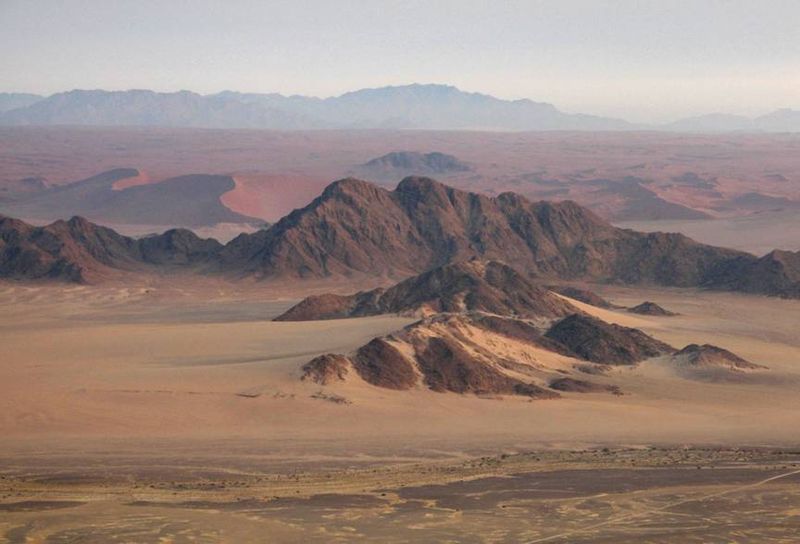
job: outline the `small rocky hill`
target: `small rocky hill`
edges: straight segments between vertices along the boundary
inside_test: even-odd
[[[507,265],[494,261],[473,260],[445,265],[403,281],[388,289],[378,289],[346,296],[328,294],[308,297],[275,319],[279,321],[295,321],[357,317],[390,313],[417,314],[475,311],[529,318],[551,318],[562,317],[578,311],[575,307],[546,289],[537,285]]]
[[[654,302],[646,301],[628,309],[629,312],[642,315],[657,316],[672,316],[679,315],[674,312],[669,311]]]

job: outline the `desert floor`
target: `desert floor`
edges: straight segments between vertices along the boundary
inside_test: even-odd
[[[397,329],[413,319],[394,316],[308,323],[274,323],[269,320],[305,294],[275,286],[199,281],[190,285],[173,280],[135,286],[28,286],[10,283],[0,285],[0,533],[9,542],[84,542],[351,541],[358,536],[383,541],[538,542],[665,542],[681,533],[683,542],[734,541],[790,541],[800,528],[800,469],[794,448],[800,441],[800,302],[697,290],[600,288],[599,293],[623,306],[651,299],[681,316],[649,317],[583,307],[605,319],[640,328],[677,347],[693,342],[717,344],[769,369],[738,380],[690,380],[677,375],[659,358],[597,378],[620,386],[625,395],[567,393],[559,400],[536,401],[441,394],[423,389],[399,393],[372,387],[356,379],[328,388],[299,381],[300,366],[319,352],[347,352],[374,336]]]

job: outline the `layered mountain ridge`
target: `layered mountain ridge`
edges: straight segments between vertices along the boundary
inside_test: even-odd
[[[754,118],[727,114],[708,114],[659,125],[646,125],[631,123],[621,119],[561,111],[553,105],[528,99],[506,100],[485,94],[463,91],[450,85],[432,84],[410,84],[362,89],[327,98],[300,95],[286,96],[276,93],[246,93],[230,91],[204,95],[189,91],[160,92],[144,89],[116,91],[78,89],[54,94],[47,97],[23,93],[0,93],[0,125],[172,126],[177,127],[275,129],[285,130],[374,128],[385,129],[481,129],[514,131],[549,130],[603,131],[608,130],[658,130],[684,132],[800,132],[800,111],[784,108]]]

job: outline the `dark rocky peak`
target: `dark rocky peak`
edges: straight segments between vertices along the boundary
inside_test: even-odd
[[[673,316],[678,315],[674,312],[669,311],[654,302],[646,301],[628,309],[629,312],[642,315],[659,316]]]
[[[594,317],[583,314],[576,314],[567,317],[553,325],[544,336],[563,345],[580,358],[602,364],[632,365],[645,359],[675,352],[674,348],[636,329],[608,323]]]

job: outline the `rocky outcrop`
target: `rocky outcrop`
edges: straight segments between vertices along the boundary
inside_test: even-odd
[[[674,316],[679,314],[667,310],[655,303],[648,301],[646,301],[638,305],[628,309],[629,312],[642,315],[657,316]]]
[[[711,344],[690,344],[674,354],[672,358],[673,362],[682,365],[686,365],[697,368],[702,367],[714,367],[723,368],[731,370],[750,370],[763,369],[767,367],[752,363],[742,358],[727,350]]]
[[[538,385],[513,378],[466,350],[456,339],[445,337],[431,337],[424,348],[417,351],[416,358],[426,384],[431,390],[441,392],[448,391],[458,393],[520,395],[535,398],[555,398],[556,396]]]
[[[554,324],[546,333],[546,337],[562,345],[579,358],[596,363],[618,365],[631,365],[646,359],[674,352],[674,348],[649,336],[640,330],[608,323],[587,315],[574,314]]]
[[[349,359],[341,355],[333,354],[325,354],[314,358],[302,367],[302,372],[301,380],[308,381],[321,385],[329,385],[336,382],[344,381],[348,374],[351,366]]]
[[[419,378],[412,362],[397,349],[394,345],[384,338],[375,338],[365,345],[358,349],[353,357],[353,365],[360,376],[367,382],[380,387],[399,390],[408,389],[414,386]]]
[[[190,231],[176,230],[139,240],[121,235],[111,229],[96,225],[80,217],[74,217],[68,221],[58,221],[43,227],[36,227],[15,219],[0,216],[0,277],[15,279],[45,279],[89,283],[111,278],[122,272],[155,273],[176,267],[183,269],[206,266],[222,246],[214,240],[202,240]]]
[[[758,259],[748,256],[741,256],[733,260],[721,262],[713,271],[705,285],[719,289],[749,293],[764,294],[789,298],[800,298],[800,252],[775,250]]]
[[[416,314],[475,311],[528,318],[543,318],[548,319],[565,316],[578,311],[575,307],[546,289],[539,286],[510,267],[499,262],[474,260],[444,265],[401,282],[388,289],[378,289],[347,296],[327,294],[308,297],[275,319],[279,321],[294,321],[356,317],[389,313]]]
[[[304,378],[332,384],[340,374],[339,368],[352,368],[359,377],[368,383],[379,387],[401,391],[424,386],[432,391],[463,394],[523,396],[536,399],[557,398],[558,394],[547,388],[547,377],[554,371],[540,368],[528,357],[517,350],[536,346],[535,337],[540,335],[532,330],[529,339],[511,342],[516,348],[510,352],[487,349],[478,335],[487,334],[490,338],[497,333],[481,326],[480,315],[466,314],[462,315],[439,315],[424,319],[388,336],[375,338],[348,356],[328,354],[315,358],[304,367]],[[511,353],[523,354],[519,360],[515,360]]]

